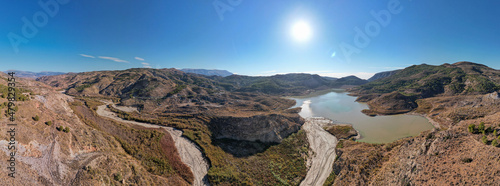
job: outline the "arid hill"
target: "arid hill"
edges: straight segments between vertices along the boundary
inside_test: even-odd
[[[267,184],[279,183],[280,179],[297,185],[306,175],[307,141],[304,133],[297,133],[304,121],[298,114],[298,109],[288,109],[294,105],[294,101],[276,96],[262,93],[263,91],[250,92],[236,91],[235,85],[225,84],[217,80],[198,75],[187,73],[174,69],[130,69],[122,71],[112,71],[90,72],[38,78],[37,80],[51,85],[67,94],[80,99],[103,100],[114,100],[119,106],[132,107],[137,111],[124,111],[110,105],[108,109],[124,119],[172,127],[182,130],[184,135],[199,146],[203,153],[210,160],[210,169],[208,173],[208,178],[211,184],[257,184],[263,181]],[[272,174],[279,174],[283,178],[277,179]],[[136,158],[141,157],[133,153],[128,153]],[[246,149],[243,153],[234,149]],[[271,164],[277,167],[267,167]],[[315,91],[313,88],[306,91]],[[286,153],[286,157],[280,156]]]
[[[350,76],[337,79],[333,78],[322,77],[318,75],[304,74],[283,74],[285,75],[264,76],[258,77],[234,75],[222,78],[216,77],[211,77],[225,87],[232,87],[227,90],[238,92],[257,92],[274,95],[303,95],[320,90],[325,90],[333,88],[339,88],[343,86],[353,86],[365,84],[367,81],[354,76]]]
[[[188,185],[192,180],[192,174],[179,159],[175,147],[171,148],[172,140],[169,134],[155,130],[147,130],[119,124],[111,121],[95,117],[86,105],[91,103],[62,94],[45,84],[31,80],[18,78],[15,86],[23,88],[18,90],[26,95],[20,94],[16,96],[27,96],[25,100],[18,98],[16,102],[16,150],[16,178],[7,177],[10,172],[7,168],[2,169],[0,176],[4,185],[126,185],[132,184],[141,185]],[[7,128],[2,127],[0,154],[2,167],[7,167],[9,156]],[[127,153],[121,145],[141,149],[144,158],[139,159]],[[0,123],[6,124],[8,119],[5,114],[7,109],[4,104],[8,102],[6,98],[0,98],[0,110],[2,114],[0,118]],[[0,85],[6,85],[6,74],[0,73]],[[157,158],[161,160],[156,162],[148,158]],[[139,144],[141,140],[149,142]]]
[[[426,117],[436,126],[435,130],[423,132],[420,136],[407,138],[388,144],[371,144],[349,141],[340,141],[338,146],[339,158],[334,164],[334,170],[330,176],[328,184],[333,185],[498,185],[500,174],[500,147],[498,143],[500,139],[500,107],[499,86],[500,72],[482,65],[468,62],[460,62],[451,65],[447,64],[439,66],[422,65],[409,67],[388,78],[383,78],[357,88],[353,88],[354,93],[361,96],[358,100],[367,101],[370,106],[370,110],[364,112],[368,114],[383,114],[406,113],[422,115]]]
[[[410,108],[402,110],[411,111],[416,107],[411,108],[407,105],[408,99],[414,102],[418,99],[440,96],[471,95],[476,95],[490,93],[500,90],[500,71],[488,67],[484,65],[468,62],[458,62],[458,63],[435,66],[425,64],[412,66],[404,69],[389,77],[376,80],[364,85],[351,89],[352,94],[359,96],[358,101],[367,102],[372,110],[364,113],[372,114],[397,114],[402,112],[401,108]],[[395,102],[399,102],[405,105],[391,106]],[[399,93],[398,96],[392,96],[392,99],[387,95]]]

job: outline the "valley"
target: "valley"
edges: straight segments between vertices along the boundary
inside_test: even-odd
[[[209,185],[206,176],[208,171],[209,165],[207,161],[200,151],[198,147],[193,143],[184,137],[182,137],[182,131],[169,127],[160,126],[153,124],[124,120],[118,117],[114,113],[105,109],[110,106],[110,102],[104,102],[108,104],[104,105],[98,106],[96,113],[100,116],[112,119],[119,122],[126,123],[134,125],[138,125],[147,128],[162,128],[169,133],[172,137],[176,147],[178,151],[182,161],[190,168],[193,173],[194,179],[193,185],[198,186],[205,185]]]
[[[315,75],[294,74],[265,77],[251,77],[235,75],[220,77],[191,74],[172,69],[132,69],[121,71],[104,71],[41,77],[36,80],[21,78],[19,92],[30,92],[19,97],[18,114],[23,132],[19,137],[20,147],[27,149],[21,154],[19,168],[40,176],[34,183],[49,183],[55,185],[90,183],[146,185],[287,185],[345,185],[351,183],[358,185],[379,185],[463,183],[493,183],[498,173],[500,148],[493,146],[500,129],[498,105],[500,101],[498,95],[500,75],[499,71],[477,64],[464,62],[439,66],[420,65],[381,75],[369,82],[353,77],[330,79]],[[482,121],[487,129],[471,133],[466,129],[472,124],[479,125]],[[51,170],[26,166],[35,164],[61,167]],[[357,96],[358,100],[335,88],[350,87],[349,94]],[[66,133],[60,130],[63,126],[69,128]],[[477,176],[471,177],[470,172],[477,172]],[[432,177],[437,172],[443,176]],[[36,130],[44,131],[38,135]]]
[[[500,186],[500,46],[499,1],[411,1],[387,0],[383,1],[225,0],[197,1],[100,1],[41,0],[37,1],[3,1],[0,31],[4,37],[0,58],[0,185],[73,186],[351,186],[489,185]]]

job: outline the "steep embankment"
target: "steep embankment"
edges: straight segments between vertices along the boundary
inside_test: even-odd
[[[268,115],[260,115],[249,117],[233,117],[229,116],[217,117],[211,120],[212,121],[208,124],[216,139],[228,139],[248,141],[258,141],[268,143],[281,143],[282,140],[291,134],[297,132],[304,121],[299,115],[287,116],[276,114],[272,114]]]
[[[116,116],[116,114],[112,112],[106,110],[107,105],[100,105],[96,111],[99,116],[106,117],[112,119],[116,121],[137,125],[148,128],[162,128],[169,132],[173,138],[178,151],[183,162],[190,167],[194,175],[195,180],[193,185],[209,185],[206,177],[209,167],[207,160],[203,156],[199,148],[193,143],[186,138],[182,137],[182,131],[174,129],[170,127],[159,126],[154,124],[144,123],[133,121],[124,120]]]
[[[311,185],[322,185],[329,176],[332,171],[332,165],[334,162],[336,157],[335,150],[337,143],[336,137],[332,135],[322,128],[327,125],[332,124],[332,121],[324,118],[307,118],[305,124],[301,127],[307,133],[307,137],[309,142],[311,151],[310,153],[310,157],[306,163],[310,166],[308,172],[305,178],[300,185],[302,186]]]

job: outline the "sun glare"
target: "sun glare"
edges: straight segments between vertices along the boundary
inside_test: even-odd
[[[291,32],[292,37],[297,41],[302,42],[307,41],[311,38],[312,34],[312,31],[310,26],[307,22],[303,21],[298,21],[300,22],[296,22],[293,26]]]

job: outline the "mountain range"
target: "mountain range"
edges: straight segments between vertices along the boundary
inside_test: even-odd
[[[210,70],[204,69],[194,69],[186,68],[184,69],[179,69],[182,71],[187,73],[191,73],[203,75],[208,76],[219,76],[224,77],[229,76],[234,74],[226,70],[218,70],[214,69]]]
[[[499,105],[500,71],[480,64],[469,62],[459,62],[454,64],[432,65],[414,65],[398,71],[380,73],[369,81],[352,76],[336,79],[309,74],[292,74],[257,77],[237,75],[221,76],[210,76],[184,72],[176,69],[153,69],[137,68],[124,70],[72,73],[19,80],[17,92],[24,97],[16,102],[16,113],[19,130],[20,151],[18,165],[31,174],[20,174],[14,184],[30,184],[29,179],[35,175],[38,179],[32,182],[52,185],[91,184],[95,185],[109,183],[119,185],[125,183],[135,185],[190,185],[200,180],[200,174],[195,167],[183,158],[194,157],[195,152],[176,146],[181,137],[193,144],[201,159],[206,158],[208,172],[200,173],[211,185],[277,185],[282,184],[299,185],[310,171],[307,163],[312,153],[308,133],[303,130],[306,120],[298,115],[301,108],[291,108],[296,104],[294,100],[282,98],[291,95],[305,95],[313,92],[338,88],[345,88],[361,102],[367,102],[369,109],[362,111],[370,116],[407,113],[426,117],[437,128],[417,136],[405,138],[388,144],[373,144],[342,140],[334,147],[336,156],[328,179],[326,185],[363,185],[370,183],[377,185],[403,185],[448,184],[494,185],[499,174],[500,160],[498,156],[500,149],[494,146],[494,140],[498,138],[500,115]],[[0,82],[3,91],[6,87],[6,74],[0,72]],[[6,98],[1,98],[0,112],[6,111]],[[8,180],[6,174],[0,174],[0,178]],[[7,161],[8,156],[3,156],[1,161]]]
[[[17,77],[30,78],[35,79],[44,76],[49,76],[65,74],[64,72],[52,72],[48,71],[36,72],[25,71],[15,70],[10,70],[6,71],[3,71],[6,73],[11,72],[15,72],[15,74]]]

